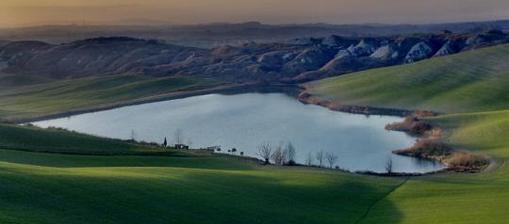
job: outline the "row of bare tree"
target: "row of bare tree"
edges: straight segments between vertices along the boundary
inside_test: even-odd
[[[267,142],[258,145],[258,154],[263,160],[266,165],[271,163],[272,160],[275,165],[296,165],[295,157],[296,159],[296,150],[290,141],[285,147],[281,144],[273,148],[271,144]]]
[[[272,160],[272,162],[276,165],[282,166],[287,165],[296,165],[296,156],[297,154],[296,149],[290,141],[284,146],[280,144],[273,148],[271,144],[266,141],[258,146],[258,154],[263,160],[265,165],[270,164]],[[324,153],[324,151],[319,151],[314,154],[311,152],[308,153],[306,158],[305,165],[312,166],[324,167],[328,164],[328,168],[339,168],[336,164],[339,157],[333,153]],[[177,129],[174,134],[175,138],[177,144],[183,144],[183,140],[184,138],[182,129]],[[393,163],[392,159],[388,159],[386,164],[385,169],[388,174],[393,174]],[[131,137],[134,141],[135,137],[134,129],[131,134]],[[165,137],[163,145],[167,146],[167,141]],[[228,151],[234,153],[238,150],[234,149],[233,148],[232,151]],[[188,145],[193,144],[189,138]],[[317,164],[314,163],[316,158]],[[245,154],[242,151],[241,155]]]
[[[297,165],[295,160],[297,151],[290,141],[284,148],[281,143],[273,149],[271,144],[267,142],[258,145],[258,156],[262,158],[265,165],[270,164],[271,160],[275,165]],[[324,167],[324,164],[327,163],[329,168],[333,169],[339,157],[333,153],[324,153],[323,151],[319,151],[314,155],[310,152],[308,153],[306,161],[306,165],[311,166],[316,165],[320,167]],[[314,160],[316,158],[318,164],[314,164]]]
[[[329,168],[334,168],[334,166],[336,163],[338,159],[338,156],[333,153],[325,153],[322,151],[318,151],[320,152],[316,152],[314,156],[310,151],[308,154],[306,160],[306,165],[311,166],[316,165],[320,167],[324,167],[324,164],[327,163]],[[318,164],[313,163],[315,158]]]

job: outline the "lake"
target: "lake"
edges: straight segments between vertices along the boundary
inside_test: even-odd
[[[34,124],[41,127],[58,127],[98,136],[122,139],[130,139],[134,136],[135,140],[162,143],[165,136],[170,144],[174,144],[176,130],[181,130],[183,142],[195,148],[214,146],[220,146],[224,151],[234,148],[248,156],[257,156],[258,146],[266,142],[273,146],[285,145],[290,141],[295,147],[297,152],[296,161],[304,164],[310,153],[315,157],[316,152],[332,153],[339,157],[335,165],[350,171],[364,171],[385,172],[386,161],[393,160],[394,171],[399,172],[425,173],[442,169],[442,164],[392,154],[393,150],[406,148],[414,144],[416,139],[402,132],[388,131],[384,129],[386,124],[403,120],[399,117],[387,116],[368,116],[337,112],[315,105],[305,105],[294,98],[281,93],[247,93],[232,95],[213,94],[119,108],[105,111],[90,113],[63,118],[36,122]],[[313,164],[317,164],[316,158]]]

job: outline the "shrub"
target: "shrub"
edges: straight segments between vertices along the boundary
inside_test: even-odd
[[[472,168],[479,169],[489,164],[489,160],[486,156],[474,153],[467,152],[461,151],[456,151],[448,160],[448,164],[453,168]]]
[[[414,135],[422,135],[433,128],[431,125],[425,122],[414,116],[409,116],[411,117],[406,117],[404,121],[390,124],[389,123],[386,127],[387,130],[402,131],[407,132]]]
[[[444,143],[437,139],[419,139],[416,143],[415,145],[410,148],[398,151],[396,151],[396,153],[401,154],[408,155],[416,157],[425,158],[440,156],[447,156],[451,154],[452,150],[452,148],[448,146]]]

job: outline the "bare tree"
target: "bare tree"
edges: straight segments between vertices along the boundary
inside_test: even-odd
[[[285,148],[284,150],[282,146],[279,147],[282,149],[281,161],[281,165],[285,165],[288,164],[288,153],[289,155],[288,149]]]
[[[313,164],[313,156],[311,152],[309,152],[306,159],[306,165],[308,166],[312,166]]]
[[[329,164],[329,168],[331,168],[331,170],[334,166],[338,158],[338,156],[337,156],[333,153],[327,153],[326,155],[326,159]]]
[[[319,167],[322,167],[323,165],[324,156],[324,152],[322,151],[318,151],[320,152],[317,152],[315,156],[319,164]]]
[[[284,165],[285,163],[285,158],[287,153],[280,144],[279,147],[278,145],[272,154],[271,157],[275,164],[278,165]]]
[[[192,146],[193,142],[191,138],[189,138],[187,142],[187,144],[190,148]]]
[[[258,146],[258,156],[260,156],[264,161],[264,163],[265,165],[270,164],[270,160],[272,153],[272,148],[270,144],[271,143],[265,142],[267,143],[263,143]]]
[[[291,165],[297,164],[296,163],[296,150],[292,143],[290,142],[289,142],[286,147],[287,155],[287,159],[286,159],[288,164]]]
[[[386,163],[385,169],[387,174],[392,174],[393,172],[393,162],[392,158],[389,158]]]
[[[184,138],[183,134],[183,130],[179,128],[175,131],[174,135],[175,139],[175,143],[181,145],[179,144],[183,144]]]

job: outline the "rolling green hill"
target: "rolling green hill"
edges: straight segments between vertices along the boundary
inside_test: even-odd
[[[448,57],[437,58],[407,65],[378,69],[322,80],[307,84],[309,94],[346,105],[359,105],[388,108],[432,110],[448,114],[430,119],[430,121],[446,129],[446,141],[458,147],[481,152],[492,156],[496,162],[485,172],[477,174],[437,175],[428,177],[412,178],[373,207],[363,223],[506,223],[509,218],[505,208],[509,207],[509,167],[504,165],[509,159],[509,81],[509,44],[464,53]],[[395,208],[401,215],[393,216]]]
[[[159,149],[57,130],[49,130],[0,124],[0,223],[359,223],[414,224],[445,223],[471,224],[486,223],[503,224],[509,220],[509,167],[504,165],[509,159],[509,118],[507,70],[509,54],[509,45],[473,51],[453,56],[433,59],[414,64],[374,70],[315,82],[308,85],[308,91],[314,95],[348,104],[407,109],[428,109],[449,113],[429,120],[446,129],[447,140],[451,144],[491,155],[497,162],[485,172],[476,174],[442,174],[430,176],[405,178],[382,178],[315,169],[265,167],[238,158],[214,155],[199,155],[172,151],[162,154],[153,153]],[[29,115],[86,106],[88,101],[118,93],[122,100],[136,95],[110,86],[109,82],[82,82],[65,85],[58,84],[24,87],[19,93],[11,89],[0,94],[1,116],[14,116],[26,110]],[[121,86],[146,82],[126,81],[134,77],[123,77]],[[67,155],[73,151],[91,155]],[[63,100],[52,104],[61,95]],[[96,155],[105,151],[109,155]]]
[[[505,209],[509,206],[509,167],[504,165],[509,159],[509,111],[491,112],[444,115],[431,120],[437,124],[446,128],[448,136],[446,140],[459,147],[478,151],[492,156],[496,161],[487,171],[477,174],[460,174],[414,178],[408,181],[378,204],[374,208],[364,223],[472,223],[505,223],[509,216]],[[390,213],[394,210],[393,205],[406,218],[393,220]]]
[[[430,110],[447,113],[462,112],[474,112],[505,109],[509,108],[509,66],[509,45],[502,45],[494,47],[486,48],[446,57],[435,58],[412,64],[371,70],[322,80],[308,84],[308,92],[313,95],[326,98],[347,105],[365,105],[379,107]]]
[[[183,153],[160,155],[125,155],[121,152],[117,155],[70,155],[4,150],[0,145],[0,223],[207,223],[352,223],[361,218],[370,206],[400,185],[404,180],[349,175],[339,172],[297,168],[283,168],[263,167],[251,162],[232,157],[203,155]],[[134,145],[76,134],[66,134],[56,131],[6,125],[0,125],[0,136],[9,133],[34,139],[48,138],[48,142],[40,141],[44,146],[47,142],[53,148],[67,147],[67,142],[75,142],[77,147],[85,152],[91,147],[95,149],[103,148],[105,152],[112,152],[111,148],[133,149]],[[1,144],[23,144],[28,150],[31,146],[30,141],[19,143],[15,138],[5,137],[0,139]],[[89,139],[81,144],[79,139]],[[141,145],[137,150],[144,151]]]
[[[22,75],[16,76],[5,76],[14,84],[7,88],[0,89],[0,117],[6,120],[27,119],[27,118],[44,116],[66,112],[78,109],[90,109],[105,106],[121,104],[133,100],[141,100],[152,97],[157,97],[166,94],[171,94],[180,91],[203,89],[219,84],[214,81],[194,78],[180,77],[171,77],[155,78],[146,76],[128,75],[120,75],[101,77],[90,77],[78,79],[73,79],[57,81],[53,80],[34,85],[27,85],[27,82],[31,83],[36,78],[32,78]]]

